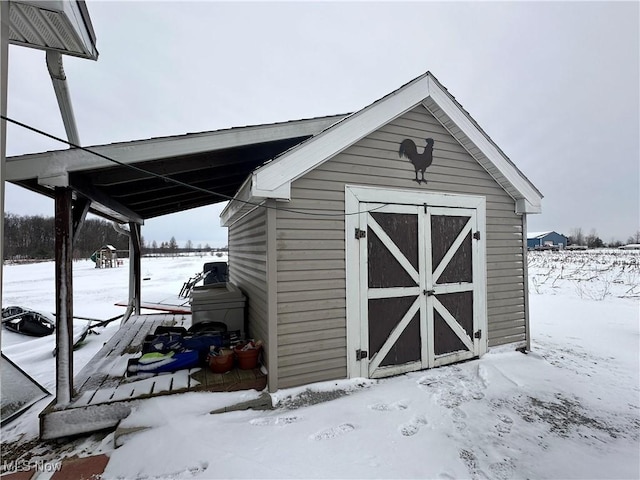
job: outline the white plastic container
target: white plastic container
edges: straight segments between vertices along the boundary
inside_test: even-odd
[[[236,286],[230,283],[218,283],[195,287],[192,292],[191,311],[192,309],[192,324],[196,324],[204,321],[213,321],[225,323],[228,331],[239,330],[244,338],[244,314],[246,298]]]

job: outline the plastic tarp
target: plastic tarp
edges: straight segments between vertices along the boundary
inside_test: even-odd
[[[1,406],[0,417],[0,423],[3,425],[21,414],[36,402],[50,395],[50,393],[2,353],[0,363]]]

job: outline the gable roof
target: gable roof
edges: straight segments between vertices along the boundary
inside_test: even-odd
[[[480,164],[516,202],[516,213],[540,213],[542,195],[537,189],[479,126],[454,98],[431,73],[427,72],[363,109],[348,116],[319,133],[284,152],[274,159],[255,170],[236,196],[238,203],[228,205],[222,214],[224,224],[239,209],[243,201],[271,198],[289,201],[291,183],[389,122],[422,104]]]

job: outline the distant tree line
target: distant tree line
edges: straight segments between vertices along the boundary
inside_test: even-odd
[[[592,229],[589,234],[585,234],[580,226],[572,229],[568,238],[568,245],[579,245],[586,246],[590,248],[598,248],[607,247],[616,248],[625,244],[618,240],[613,240],[606,244],[598,235],[596,230]],[[627,244],[640,244],[640,230],[627,238]]]
[[[184,247],[179,247],[174,237],[173,237],[167,242],[161,242],[159,245],[155,240],[148,244],[144,244],[144,238],[142,248],[143,254],[163,255],[170,254],[200,253],[211,252],[223,252],[228,251],[228,247],[216,247],[212,248],[208,243],[203,246],[202,244],[194,245],[191,240],[187,240]]]
[[[41,216],[22,216],[6,213],[4,224],[4,260],[30,260],[53,259],[55,244],[54,218]],[[85,221],[73,246],[74,258],[88,258],[97,250],[106,245],[112,245],[118,250],[126,252],[129,248],[129,238],[115,230],[112,222],[100,219],[89,218]],[[143,237],[141,248],[143,254],[176,254],[186,252],[195,252],[224,251],[228,248],[211,249],[210,244],[194,246],[189,239],[183,249],[179,247],[175,237],[171,237],[170,241],[158,243],[154,240],[151,245],[146,245]]]
[[[22,216],[6,213],[4,224],[4,259],[54,259],[55,237],[54,217],[34,216]],[[96,219],[86,219],[73,246],[74,258],[88,258],[94,251],[107,244],[112,245],[118,250],[128,250],[129,246],[128,237],[117,232],[113,227],[112,223],[104,220]]]

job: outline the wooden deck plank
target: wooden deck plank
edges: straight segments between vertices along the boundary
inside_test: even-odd
[[[127,346],[129,346],[131,342],[142,326],[144,321],[142,316],[133,316],[123,323],[119,329],[105,346],[110,348],[106,349],[103,356],[112,356],[121,354]],[[100,350],[99,354],[103,352]]]
[[[185,370],[175,373],[181,373],[181,374],[173,376],[173,381],[172,385],[171,390],[174,391],[186,390],[190,388],[192,384],[192,380],[191,376],[195,371],[200,369],[191,369],[187,371]]]
[[[136,389],[129,384],[125,383],[121,383],[116,389],[113,396],[112,401],[122,401],[131,399]]]
[[[175,377],[182,375],[186,372],[180,371],[173,374],[165,374],[159,375],[155,377],[156,383],[155,381],[154,387],[151,394],[158,394],[171,391],[172,384]]]
[[[94,389],[88,391],[82,392],[73,402],[73,406],[76,407],[85,406],[89,404],[95,393]]]
[[[128,383],[127,385],[132,389],[132,393],[130,398],[144,397],[150,395],[154,388],[156,380],[155,376],[143,379]]]
[[[196,388],[200,388],[204,385],[206,385],[206,379],[204,371],[203,373],[204,368],[195,368],[189,370],[188,383],[188,388],[191,389]]]
[[[154,331],[158,325],[181,326],[188,328],[191,324],[191,315],[167,313],[133,316],[114,334],[79,373],[76,378],[77,393],[70,404],[65,406],[54,406],[45,410],[41,415],[41,421],[43,438],[50,438],[54,431],[53,426],[61,421],[68,422],[68,433],[88,433],[100,428],[106,428],[114,425],[128,414],[132,405],[141,400],[152,396],[191,391],[203,391],[218,392],[254,389],[261,391],[266,388],[267,378],[260,369],[248,370],[235,369],[223,374],[215,374],[206,366],[171,373],[126,377],[127,363],[129,359],[140,354],[145,337]],[[100,415],[100,419],[93,416]]]
[[[76,382],[81,382],[79,390],[80,398],[74,399],[72,403],[74,406],[87,404],[85,392],[93,390],[95,392],[106,387],[115,388],[124,380],[127,362],[133,353],[138,353],[146,336],[156,325],[168,322],[173,323],[173,315],[160,314],[158,315],[150,315],[132,316],[114,335],[78,375]],[[100,403],[95,401],[92,396],[88,403],[93,404]],[[131,347],[132,343],[137,345],[136,349]],[[102,394],[97,398],[102,402]]]
[[[132,354],[140,352],[145,339],[148,335],[152,334],[158,326],[163,324],[166,320],[165,315],[149,315],[149,318],[144,320],[144,325],[140,325],[135,334],[128,343],[128,345],[124,348],[123,352]],[[142,320],[143,316],[138,317]]]
[[[117,387],[107,387],[105,388],[101,388],[97,390],[91,399],[90,404],[95,404],[106,403],[112,400]]]

